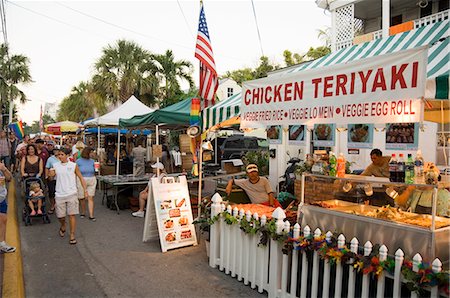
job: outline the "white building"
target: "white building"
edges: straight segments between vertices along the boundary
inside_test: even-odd
[[[449,0],[333,0],[315,0],[318,6],[331,12],[332,21],[331,28],[331,43],[332,51],[334,51],[364,42],[385,37],[429,25],[449,18]]]
[[[220,79],[218,88],[216,92],[216,95],[218,99],[218,101],[220,101],[238,93],[241,92],[241,86],[236,82],[232,79],[228,78]]]
[[[45,103],[43,113],[45,115],[49,115],[51,118],[56,119],[56,115],[58,110],[58,104],[54,103]]]

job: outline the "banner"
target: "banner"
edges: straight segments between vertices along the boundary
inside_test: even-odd
[[[423,117],[422,99],[425,91],[427,59],[427,47],[421,47],[414,49],[360,60],[316,69],[244,82],[241,107],[241,128],[258,128],[273,125],[287,125],[304,124],[308,125],[330,123],[340,124],[357,123],[364,123],[420,122]]]

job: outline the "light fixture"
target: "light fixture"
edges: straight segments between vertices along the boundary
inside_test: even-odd
[[[421,0],[416,3],[420,8],[424,8],[429,4],[428,1],[429,0]]]
[[[347,193],[351,190],[353,186],[352,185],[348,180],[344,185],[342,189],[343,189],[343,191]]]
[[[381,126],[376,124],[374,126],[374,130],[378,132],[382,132],[386,130],[386,126],[384,125]]]
[[[367,197],[368,196],[372,196],[373,194],[373,189],[371,184],[369,183],[368,183],[364,185],[364,191]]]
[[[345,127],[338,127],[335,129],[339,132],[343,132],[349,130]]]

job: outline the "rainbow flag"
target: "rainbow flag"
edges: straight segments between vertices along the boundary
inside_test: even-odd
[[[19,122],[14,122],[8,125],[8,127],[12,130],[19,140],[22,140],[24,137],[25,136],[23,126],[22,121],[17,121]]]
[[[190,125],[196,125],[200,126],[200,113],[201,105],[200,98],[192,98],[191,102],[190,121]]]

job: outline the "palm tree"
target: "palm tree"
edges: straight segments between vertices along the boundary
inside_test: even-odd
[[[103,54],[95,64],[95,73],[92,79],[93,91],[106,100],[106,101],[114,103],[126,101],[131,95],[135,95],[139,98],[141,95],[150,94],[152,95],[157,94],[158,81],[155,75],[157,68],[153,62],[152,55],[134,42],[124,40],[120,40],[113,46],[109,45],[103,49]]]
[[[8,44],[0,44],[0,94],[2,103],[1,107],[9,108],[10,101],[13,101],[19,99],[21,103],[25,103],[27,100],[25,93],[18,88],[17,84],[32,82],[29,66],[29,58],[23,55],[17,55],[9,56]]]
[[[90,84],[85,82],[80,82],[78,86],[72,88],[70,95],[63,99],[59,106],[59,109],[57,115],[57,121],[69,120],[77,122],[80,122],[89,118],[93,116],[97,113],[102,114],[106,112],[106,107],[104,101],[99,99],[97,94],[92,93]]]
[[[160,93],[160,99],[164,106],[169,101],[173,101],[174,97],[181,92],[180,87],[180,80],[188,81],[190,89],[194,89],[194,82],[192,76],[192,65],[189,61],[183,60],[179,60],[175,61],[175,58],[171,50],[167,50],[164,54],[153,55],[154,60],[157,62],[158,71],[157,69],[157,75],[162,85]]]

